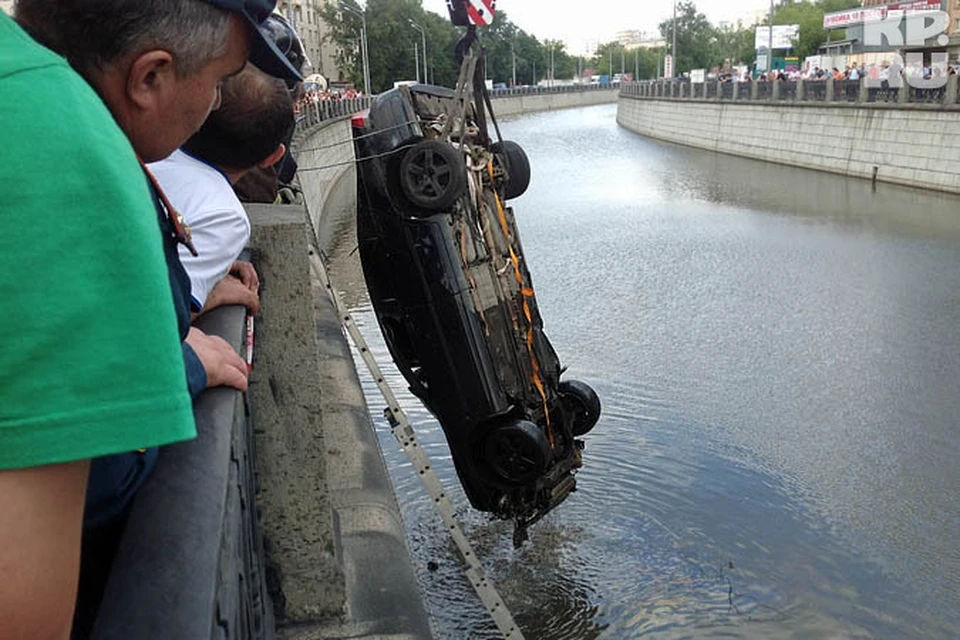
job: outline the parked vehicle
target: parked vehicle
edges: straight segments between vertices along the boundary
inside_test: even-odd
[[[545,334],[511,206],[506,203],[524,194],[530,179],[530,164],[520,145],[510,141],[493,141],[488,134],[483,104],[447,88],[427,85],[400,86],[377,96],[368,113],[353,119],[358,185],[357,227],[360,257],[375,313],[393,359],[414,393],[440,421],[465,493],[475,508],[517,521],[519,531],[562,502],[575,489],[584,437],[600,416],[600,400],[590,386],[575,380],[561,380],[562,366]]]

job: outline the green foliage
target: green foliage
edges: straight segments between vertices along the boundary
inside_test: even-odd
[[[368,32],[367,36],[370,59],[371,91],[378,92],[391,88],[396,81],[416,79],[418,75],[414,62],[414,45],[422,46],[421,33],[409,23],[420,25],[426,31],[428,82],[451,87],[455,85],[458,73],[455,63],[455,46],[464,33],[463,29],[454,27],[447,18],[424,10],[419,0],[368,0],[365,13]],[[497,83],[511,84],[515,62],[517,84],[532,84],[547,77],[552,49],[556,80],[569,79],[577,72],[578,59],[568,54],[560,42],[541,42],[512,23],[504,11],[499,11],[492,26],[480,30],[482,44],[486,53],[487,77]],[[359,87],[363,84],[360,38],[362,8],[353,0],[325,3],[319,11],[322,18],[330,27],[325,39],[337,47],[335,60],[344,78]]]
[[[719,62],[716,46],[716,30],[703,13],[698,11],[694,2],[687,0],[677,4],[676,33],[677,54],[673,65],[677,73],[699,68],[708,68]],[[672,17],[659,25],[661,34],[670,47],[673,39],[674,21]]]
[[[669,52],[673,34],[673,17],[660,24],[660,32],[667,44],[666,49],[626,49],[617,42],[601,44],[590,58],[582,60],[568,53],[560,41],[540,41],[511,22],[505,11],[500,11],[492,26],[480,30],[487,61],[487,77],[497,83],[511,84],[515,66],[517,84],[534,84],[548,77],[552,51],[555,80],[568,80],[576,75],[580,66],[601,75],[613,75],[623,70],[630,74],[639,67],[639,78],[655,78],[658,67],[658,56]],[[391,88],[395,81],[418,78],[414,55],[415,44],[421,46],[421,33],[409,23],[420,25],[426,32],[429,82],[453,87],[457,79],[454,49],[463,32],[442,16],[424,10],[420,0],[367,0],[365,10],[372,90],[376,92]],[[677,72],[723,65],[725,61],[735,64],[752,64],[755,58],[753,27],[736,26],[714,27],[692,0],[684,0],[677,5]],[[360,53],[361,8],[355,0],[339,0],[323,4],[319,14],[331,28],[326,37],[337,49],[335,60],[344,77],[359,87],[363,86],[362,61]],[[829,35],[822,27],[823,14],[861,5],[859,0],[781,0],[775,11],[774,24],[800,24],[800,32],[795,52],[801,58],[814,53]],[[833,39],[844,37],[840,31]]]

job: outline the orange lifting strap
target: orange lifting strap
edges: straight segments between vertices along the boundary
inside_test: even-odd
[[[515,277],[520,286],[520,290],[523,297],[523,310],[528,323],[528,328],[526,338],[526,343],[533,373],[531,378],[542,399],[546,422],[548,438],[552,449],[555,446],[545,388],[540,375],[540,367],[533,349],[534,334],[532,313],[527,300],[535,295],[532,288],[525,285],[519,266],[520,262],[514,251],[508,223],[505,215],[505,211],[498,195],[494,189],[494,195],[497,206],[499,220],[504,236],[507,240]],[[494,180],[494,174],[492,162],[488,162],[487,169],[492,184]]]

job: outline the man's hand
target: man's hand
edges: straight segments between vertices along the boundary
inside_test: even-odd
[[[241,280],[244,285],[254,293],[258,293],[259,287],[259,280],[258,275],[254,267],[250,262],[242,261],[235,261],[229,270],[229,274]]]
[[[259,313],[259,297],[255,288],[252,289],[240,279],[232,275],[228,275],[216,284],[208,295],[201,313],[205,313],[219,306],[238,304],[246,306],[252,316]],[[254,284],[258,285],[255,272],[254,273]]]
[[[195,327],[191,327],[185,341],[191,346],[203,365],[207,375],[207,388],[222,386],[228,386],[245,392],[248,385],[248,375],[246,363],[228,342],[217,336],[210,336]]]

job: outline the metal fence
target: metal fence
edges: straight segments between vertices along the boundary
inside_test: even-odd
[[[799,92],[797,91],[799,83],[795,81],[784,81],[779,83],[778,99],[782,101],[796,101]]]
[[[327,120],[353,115],[370,107],[374,98],[365,96],[358,98],[335,100],[328,99],[306,104],[301,107],[297,116],[297,122],[298,128],[303,129],[316,125]]]
[[[357,98],[335,100],[327,99],[302,105],[297,114],[297,125],[300,130],[304,130],[328,120],[349,116],[369,108],[376,96],[365,96]],[[489,92],[493,99],[510,97],[565,93],[578,93],[604,91],[619,91],[623,85],[617,84],[588,84],[584,85],[559,85],[551,87],[538,86],[497,89]],[[672,97],[680,97],[679,90]],[[663,91],[665,96],[671,95]]]
[[[740,101],[817,102],[833,102],[887,104],[921,104],[954,107],[960,103],[960,84],[956,75],[941,79],[941,87],[915,87],[904,81],[901,87],[893,86],[888,82],[871,81],[865,78],[858,80],[814,80],[729,83],[714,81],[702,83],[691,83],[687,80],[665,80],[623,84],[620,88],[620,95],[644,98],[648,97],[703,100]]]
[[[620,83],[614,84],[592,84],[518,87],[510,88],[495,89],[490,92],[491,97],[495,99],[515,96],[563,93],[578,93],[600,91],[613,91],[618,90],[623,86]]]
[[[808,82],[803,83],[804,99],[808,101],[825,102],[827,97],[827,86],[825,82]]]

